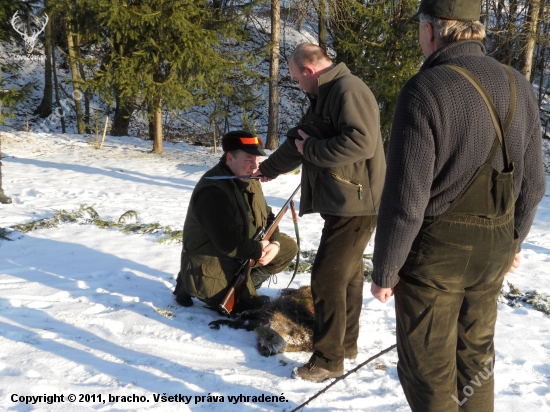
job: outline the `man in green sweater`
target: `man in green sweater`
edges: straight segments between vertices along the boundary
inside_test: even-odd
[[[315,320],[313,340],[313,354],[308,362],[294,370],[293,377],[318,382],[343,375],[344,359],[355,359],[358,352],[359,317],[362,309],[364,277],[362,256],[375,227],[385,172],[385,162],[380,128],[378,104],[370,89],[342,63],[335,65],[323,49],[311,43],[297,45],[289,61],[290,74],[308,96],[310,107],[297,126],[287,133],[288,138],[260,167],[259,173],[268,180],[302,165],[300,215],[318,212],[325,221],[316,257],[311,270],[311,281]]]
[[[537,207],[545,192],[546,179],[543,168],[538,104],[531,85],[522,74],[486,55],[484,27],[480,20],[481,0],[421,0],[419,12],[419,43],[426,58],[419,72],[404,85],[396,105],[388,154],[388,167],[377,226],[375,243],[372,294],[383,303],[394,294],[395,300],[399,380],[413,412],[492,412],[494,408],[494,337],[497,312],[497,302],[505,274],[519,266],[521,244],[529,232]]]
[[[196,297],[212,308],[217,308],[232,281],[241,260],[251,259],[257,262],[249,273],[245,287],[234,310],[238,312],[247,309],[259,307],[269,300],[265,297],[259,297],[256,291],[269,276],[283,270],[297,254],[298,248],[296,242],[277,228],[269,240],[255,241],[253,237],[260,226],[267,227],[274,218],[273,214],[264,197],[260,183],[256,179],[238,178],[212,180],[207,177],[220,176],[249,176],[258,170],[260,156],[265,156],[260,139],[249,132],[241,131],[234,131],[226,134],[222,139],[223,155],[219,163],[202,177],[193,191],[183,229],[183,246],[180,271],[175,289],[176,301],[184,306],[189,306],[193,304],[191,297]]]

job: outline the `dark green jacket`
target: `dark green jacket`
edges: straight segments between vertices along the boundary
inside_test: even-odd
[[[319,77],[319,95],[316,99],[310,95],[310,106],[306,114],[299,123],[311,137],[305,141],[303,157],[297,150],[293,139],[289,138],[265,161],[260,166],[261,173],[271,178],[290,171],[303,164],[300,206],[300,215],[317,212],[340,216],[377,215],[385,176],[385,161],[379,121],[379,109],[375,98],[369,88],[357,77],[351,74],[345,64],[341,63]]]
[[[264,198],[260,183],[256,179],[246,183],[239,180],[214,180],[204,179],[208,176],[231,175],[231,170],[221,162],[203,176],[192,193],[184,226],[182,262],[180,275],[183,287],[188,294],[203,299],[220,299],[224,296],[226,288],[231,281],[241,259],[258,259],[262,252],[261,242],[252,240],[258,226],[266,227],[272,213]],[[249,278],[247,286],[249,296],[258,296]],[[271,239],[277,240],[279,233],[277,229]]]

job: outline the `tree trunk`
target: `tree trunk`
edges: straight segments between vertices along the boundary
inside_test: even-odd
[[[2,82],[3,78],[2,67],[2,62],[0,59],[0,90],[2,90]],[[2,111],[2,101],[0,98],[0,126],[3,122]]]
[[[163,152],[162,141],[163,138],[162,133],[162,110],[160,106],[160,98],[154,114],[154,136],[153,149],[153,153],[157,153],[159,154]]]
[[[59,95],[59,86],[58,82],[56,62],[55,49],[55,37],[52,37],[51,46],[52,68],[53,72],[54,84],[54,88],[57,107],[57,110],[60,111],[60,116],[61,120],[62,132],[64,134],[66,133],[65,112],[61,105]]]
[[[522,54],[521,69],[522,74],[526,77],[529,82],[532,78],[531,74],[532,70],[533,57],[537,39],[537,30],[540,7],[540,0],[529,0],[529,6],[527,20],[525,48]]]
[[[84,134],[84,123],[82,113],[81,97],[82,95],[78,83],[80,78],[77,67],[76,55],[73,37],[72,29],[72,25],[69,24],[67,28],[67,42],[69,53],[69,58],[71,71],[72,75],[73,85],[73,95],[75,102],[75,108],[77,120],[77,130],[78,134]]]
[[[271,43],[272,47],[270,59],[270,71],[269,94],[269,104],[268,127],[266,143],[266,148],[272,150],[277,148],[278,140],[278,107],[279,103],[278,90],[279,62],[280,46],[280,0],[271,0]]]
[[[545,16],[544,7],[541,7],[541,14],[539,20],[544,22],[542,27],[540,39],[544,39],[539,46],[539,58],[537,63],[537,67],[539,72],[538,97],[538,104],[540,109],[544,97],[548,88],[544,89],[544,82],[546,78],[544,72],[546,67],[549,35],[549,30],[550,24]]]
[[[130,111],[125,104],[123,104],[117,92],[115,99],[116,103],[115,112],[113,123],[111,130],[111,136],[127,136],[130,122],[131,115]]]
[[[147,99],[148,124],[148,138],[145,140],[152,140],[154,141],[155,134],[154,119],[154,111],[155,113],[154,104],[152,100],[153,99]]]
[[[516,35],[516,30],[517,24],[515,23],[517,10],[518,6],[518,0],[510,0],[510,13],[508,17],[506,37],[504,40],[504,63],[511,66],[513,62],[514,48],[513,46]]]
[[[327,47],[326,40],[326,0],[319,0],[318,9],[318,36],[319,46],[326,51]]]
[[[90,123],[90,93],[87,89],[84,93],[84,121],[86,133],[91,134]],[[86,76],[84,68],[84,65],[81,60],[80,41],[80,37],[78,34],[76,37],[76,46],[75,50],[79,58],[77,62],[80,77],[85,83],[86,79]]]
[[[45,76],[45,82],[44,91],[41,103],[34,113],[39,115],[42,118],[48,117],[52,112],[52,50],[51,46],[52,40],[52,24],[51,19],[49,19],[45,28],[45,68],[44,72]],[[47,7],[47,0],[44,3],[44,7]]]
[[[2,191],[2,174],[1,169],[2,165],[1,158],[2,160],[1,141],[2,138],[1,133],[1,129],[0,131],[0,191]],[[0,88],[2,85],[2,81],[3,77],[2,72],[2,64],[0,60]],[[0,126],[2,122],[2,100],[0,100]]]

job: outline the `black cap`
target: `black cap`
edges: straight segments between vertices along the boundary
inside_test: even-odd
[[[260,138],[249,132],[243,131],[231,131],[224,135],[222,139],[222,148],[225,153],[237,150],[241,150],[247,153],[259,156],[267,156],[263,149],[263,144]]]
[[[481,9],[481,0],[421,0],[418,11],[409,21],[418,19],[420,13],[444,19],[467,21],[476,21],[480,19]]]

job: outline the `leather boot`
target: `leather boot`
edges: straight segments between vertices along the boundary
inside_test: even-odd
[[[253,268],[250,274],[251,279],[255,289],[259,289],[264,281],[268,279],[272,274],[264,268],[262,267],[256,267],[258,268]]]
[[[10,204],[12,203],[12,199],[4,194],[3,189],[0,188],[0,204]]]
[[[311,362],[307,362],[301,366],[294,369],[292,375],[293,378],[297,378],[314,382],[318,382],[318,383],[330,378],[337,378],[343,376],[343,369],[339,371],[332,372],[318,366]]]

